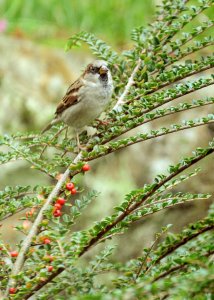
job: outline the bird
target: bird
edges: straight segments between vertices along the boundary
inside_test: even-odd
[[[88,125],[100,115],[105,109],[109,103],[111,99],[113,91],[113,82],[110,70],[106,61],[102,60],[96,60],[89,64],[88,64],[86,68],[80,77],[70,85],[66,93],[59,103],[57,107],[55,112],[55,116],[51,122],[42,130],[42,134],[51,128],[55,124],[62,121],[65,124],[73,128],[76,134],[77,144],[78,149],[82,149],[79,140],[79,133]]]

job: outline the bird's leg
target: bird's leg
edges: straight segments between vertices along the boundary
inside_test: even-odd
[[[83,151],[87,149],[86,145],[81,145],[80,143],[79,136],[79,132],[77,131],[75,131],[76,135],[76,141],[78,152],[79,154],[83,149]]]
[[[65,137],[66,141],[68,137],[68,126],[66,126]]]
[[[65,135],[64,139],[67,140],[68,138],[68,126],[66,126]],[[66,154],[67,153],[67,149],[66,148],[61,157],[63,158]]]
[[[58,137],[61,132],[68,127],[66,126],[62,128],[53,136],[53,138],[49,141],[51,142],[57,137]],[[41,158],[44,152],[48,146],[48,144],[46,144],[42,150],[40,154],[39,158]]]
[[[79,142],[79,134],[77,130],[76,132],[76,139],[78,151],[79,154],[81,150],[80,140]]]

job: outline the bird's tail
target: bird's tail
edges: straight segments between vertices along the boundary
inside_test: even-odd
[[[61,120],[55,119],[54,119],[41,131],[41,135],[42,134],[48,130],[55,124],[56,124]]]

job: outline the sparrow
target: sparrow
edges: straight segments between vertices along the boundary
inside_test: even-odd
[[[87,65],[86,69],[80,77],[74,82],[70,85],[65,95],[57,106],[54,119],[43,129],[42,133],[48,130],[55,124],[62,121],[68,126],[73,128],[76,134],[77,140],[77,145],[80,150],[79,133],[83,130],[86,125],[88,125],[95,119],[103,112],[110,101],[113,91],[113,83],[111,73],[108,67],[106,62],[102,60],[95,60],[95,61]]]

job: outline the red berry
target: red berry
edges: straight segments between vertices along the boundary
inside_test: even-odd
[[[58,198],[56,202],[56,204],[60,204],[62,207],[65,203],[67,201],[63,198]]]
[[[18,256],[18,252],[16,251],[11,251],[10,254],[11,257],[17,257]]]
[[[49,266],[47,267],[48,271],[48,272],[52,272],[53,270],[53,266]]]
[[[52,241],[48,238],[46,238],[43,240],[43,244],[50,244],[51,242]]]
[[[9,289],[9,294],[15,294],[17,290],[16,288],[12,287],[10,288]]]
[[[55,210],[61,210],[62,209],[62,205],[59,203],[55,203],[54,206]]]
[[[84,171],[85,172],[90,170],[91,168],[89,164],[85,164],[84,166],[83,164],[82,171]]]
[[[55,212],[54,210],[54,214],[53,212],[54,217],[59,217],[63,214],[62,213],[60,210],[56,210]]]
[[[71,191],[71,194],[76,194],[77,192],[77,191],[74,187]]]
[[[66,184],[66,189],[70,191],[74,188],[74,184],[70,182]]]

